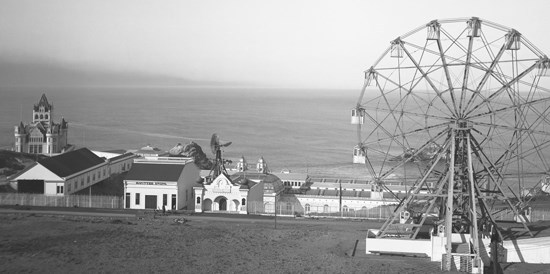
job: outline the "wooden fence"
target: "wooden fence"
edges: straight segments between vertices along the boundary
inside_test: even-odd
[[[118,196],[100,196],[78,195],[58,196],[54,195],[32,194],[14,193],[0,193],[0,205],[9,205],[32,206],[70,207],[102,208],[112,208],[119,209],[123,208],[123,198]]]

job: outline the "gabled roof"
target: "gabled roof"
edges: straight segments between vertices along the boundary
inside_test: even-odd
[[[134,163],[131,168],[126,177],[126,180],[132,180],[155,181],[178,181],[185,166],[186,165],[180,164],[154,164],[138,163]]]
[[[42,165],[60,177],[65,177],[82,171],[100,164],[104,163],[104,160],[96,155],[87,148],[83,148],[68,152],[49,158],[37,161]]]
[[[48,111],[51,109],[52,105],[50,104],[49,103],[45,94],[42,94],[41,98],[38,104],[34,105],[34,110],[36,111],[38,110],[40,106],[44,106],[45,110]]]

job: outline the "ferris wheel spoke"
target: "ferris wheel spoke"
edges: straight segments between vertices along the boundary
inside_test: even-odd
[[[367,117],[376,125],[375,130],[379,129],[387,135],[385,136],[390,136],[389,140],[390,139],[396,141],[396,143],[403,147],[405,147],[404,144],[400,143],[395,137],[392,137],[392,134],[387,129],[382,126],[382,124],[372,117],[369,113],[365,113],[366,118]],[[373,133],[375,132],[374,130]]]
[[[390,175],[396,170],[401,167],[406,163],[410,161],[422,153],[425,149],[429,147],[434,143],[436,143],[435,141],[444,136],[451,136],[448,134],[448,130],[445,130],[440,132],[433,138],[424,143],[419,149],[415,151],[415,153],[405,159],[392,167],[388,170],[383,173],[381,173],[381,178],[385,178]],[[446,147],[446,141],[444,147]],[[443,155],[438,155],[441,156]]]
[[[383,96],[384,102],[388,108],[388,113],[392,115],[393,118],[396,122],[396,126],[395,130],[398,131],[403,132],[402,126],[401,123],[403,116],[403,105],[406,101],[408,97],[407,95],[403,96],[402,96],[398,103],[396,105],[394,109],[391,109],[391,105],[388,100],[387,96]],[[397,119],[396,115],[397,111],[399,116]],[[399,106],[401,107],[401,111],[398,110]],[[402,142],[404,143],[407,141],[405,140]]]
[[[395,91],[397,92],[398,90],[400,88],[407,92],[407,96],[411,96],[415,98],[416,101],[417,99],[421,101],[423,101],[419,103],[422,103],[426,105],[432,105],[433,108],[438,110],[441,114],[446,113],[446,111],[438,107],[434,106],[424,98],[423,98],[414,92],[411,92],[414,90],[410,90],[396,83],[382,74],[376,74],[399,88],[392,90],[392,92]],[[363,104],[364,107],[368,105],[370,105],[371,102],[376,99],[377,100],[381,98],[379,97],[376,98],[368,101]],[[384,93],[382,93],[387,95],[390,93],[388,92]]]
[[[466,114],[466,116],[470,115],[472,112],[481,107],[483,103],[487,103],[489,101],[493,99],[505,91],[511,86],[513,85],[522,78],[524,77],[534,69],[536,68],[539,62],[537,62],[525,70],[520,74],[515,77],[506,84],[493,93],[480,103],[471,108]]]
[[[499,170],[492,161],[488,158],[483,149],[482,150],[474,136],[470,136],[472,141],[477,147],[477,149],[474,149],[473,152],[484,167],[488,174],[491,179],[495,182],[495,186],[502,192],[504,192],[502,188],[501,189],[501,184],[505,184],[505,185],[511,192],[517,200],[517,196],[511,187],[504,181],[504,177]],[[496,176],[492,173],[495,172]],[[509,204],[509,200],[505,200],[508,202]]]
[[[524,107],[528,107],[531,108],[536,104],[541,103],[550,102],[550,97],[546,98],[542,98],[540,99],[522,103],[517,105],[512,105],[498,109],[494,109],[491,111],[484,112],[469,116],[468,119],[473,119],[486,117],[492,115],[508,112],[513,111],[518,108]],[[537,119],[543,119],[548,122],[548,118],[537,111],[536,114],[538,115]],[[548,113],[548,108],[544,111]],[[532,110],[535,111],[535,109]]]
[[[453,91],[453,85],[448,67],[445,54],[442,47],[441,40],[438,38],[436,41],[438,47],[440,59],[442,64],[445,76],[447,82],[448,90],[449,90],[452,103],[453,107],[454,113],[458,113],[456,104],[456,100]],[[455,42],[454,40],[453,43]]]
[[[428,83],[439,98],[447,108],[449,112],[453,113],[453,111],[450,107],[450,106],[446,101],[439,90],[438,89],[434,84],[431,79],[418,64],[414,57],[411,54],[402,44],[403,51],[405,52],[411,61],[416,66],[417,70],[421,73],[423,77]]]
[[[475,97],[480,95],[482,89],[485,85],[490,76],[494,73],[494,70],[505,51],[506,47],[506,44],[503,44],[500,49],[496,56],[493,59],[490,65],[486,70],[484,75],[483,76],[474,92],[471,94],[470,98],[467,103],[465,109],[469,109],[470,106]]]
[[[542,143],[538,142],[526,150],[522,151],[519,149],[522,145],[521,140],[533,137],[533,136],[521,138],[519,142],[513,142],[515,138],[507,138],[512,142],[508,143],[495,141],[496,135],[488,135],[475,128],[474,131],[485,139],[489,140],[491,148],[500,150],[503,152],[493,162],[495,166],[500,166],[502,167],[522,161],[532,166],[539,166],[541,162],[545,170],[548,170],[548,164],[541,152],[543,149],[550,146],[550,140],[547,140]],[[527,158],[535,154],[539,156],[532,160]],[[509,136],[509,133],[502,133],[501,136]],[[477,141],[481,147],[484,142]],[[514,132],[515,136],[519,132]],[[528,135],[532,135],[531,133],[527,133]],[[484,147],[488,146],[486,143]],[[514,160],[517,158],[521,160]]]
[[[460,100],[459,105],[459,113],[462,114],[463,112],[463,107],[465,107],[465,105],[463,106],[466,94],[466,92],[468,88],[468,80],[470,68],[470,66],[472,55],[472,50],[474,38],[474,36],[470,36],[469,39],[468,45],[468,49],[466,53],[466,63],[464,67],[463,79],[462,84]]]
[[[399,137],[406,137],[411,135],[420,133],[434,129],[443,128],[448,128],[448,126],[452,123],[448,122],[447,123],[443,123],[423,128],[418,128],[410,131],[404,132],[398,135],[389,135],[388,134],[386,138],[380,138],[369,142],[365,142],[363,143],[367,146],[372,145],[377,143],[382,142],[393,140]],[[403,146],[401,147],[404,148],[408,148],[401,143],[398,143]]]
[[[515,126],[500,125],[496,124],[492,124],[476,121],[478,122],[473,122],[474,124],[478,126],[482,126],[494,128],[507,130],[515,132],[524,132],[535,133],[543,135],[547,135],[548,133],[549,132],[531,129]]]
[[[436,120],[447,121],[452,121],[453,119],[452,118],[439,116],[423,113],[418,113],[410,111],[398,110],[399,113],[405,115],[419,117],[424,118],[428,118]],[[364,109],[368,110],[384,112],[395,112],[395,110],[383,108],[378,108],[364,107]]]

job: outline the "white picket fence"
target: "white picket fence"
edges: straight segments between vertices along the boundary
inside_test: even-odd
[[[123,198],[116,196],[99,196],[77,195],[70,195],[64,196],[36,194],[10,193],[0,193],[0,205],[9,205],[32,206],[70,207],[102,208],[114,208],[116,209],[123,208]]]

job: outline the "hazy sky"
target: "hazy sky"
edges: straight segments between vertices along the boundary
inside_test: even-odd
[[[319,88],[360,88],[364,70],[371,66],[394,38],[434,19],[470,17],[474,16],[517,29],[543,52],[550,52],[549,17],[550,0],[530,1],[505,0],[415,1],[409,0],[379,1],[329,1],[323,0],[301,1],[220,0],[172,1],[153,0],[149,1],[133,0],[0,0],[0,60],[22,61],[35,60],[42,62],[59,63],[76,68],[82,67],[126,71],[138,71],[204,81],[222,81],[270,86]]]

